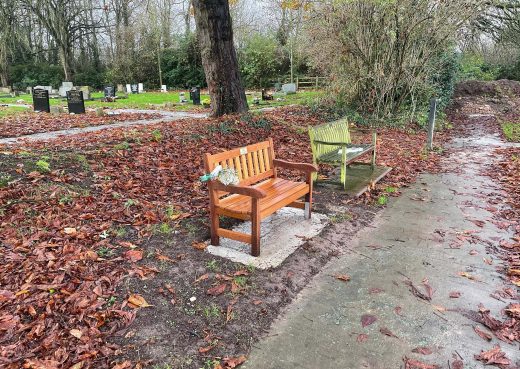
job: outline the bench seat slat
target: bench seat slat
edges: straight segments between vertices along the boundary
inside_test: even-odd
[[[286,201],[289,204],[306,194],[309,190],[309,184],[302,182],[294,182],[278,178],[274,178],[265,181],[253,187],[259,188],[267,192],[267,196],[260,200],[260,212],[266,216],[265,214],[269,213],[270,209],[274,207],[278,208],[283,207],[282,203]],[[217,206],[219,210],[225,209],[227,213],[233,213],[246,215],[251,213],[251,197],[240,195],[232,195],[221,200]]]

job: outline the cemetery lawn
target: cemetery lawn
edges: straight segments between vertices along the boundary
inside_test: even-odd
[[[304,107],[287,107],[259,114],[196,120],[186,120],[128,129],[120,128],[73,136],[65,136],[50,142],[0,147],[0,214],[2,218],[0,240],[5,257],[0,259],[0,283],[6,290],[1,291],[0,300],[4,312],[2,326],[10,332],[3,340],[8,368],[38,367],[39,363],[65,367],[113,368],[116,363],[125,369],[138,362],[143,366],[199,368],[209,363],[221,361],[226,369],[224,357],[235,358],[248,353],[253,343],[263,335],[282,308],[288,304],[329,259],[346,251],[338,244],[308,241],[277,269],[264,271],[233,263],[206,253],[202,242],[208,238],[208,190],[197,180],[203,172],[203,154],[254,143],[272,137],[279,158],[310,163],[311,155],[306,126],[324,123],[325,118],[313,115]],[[378,162],[395,168],[372,193],[354,201],[335,190],[316,189],[316,210],[330,215],[334,220],[329,232],[347,238],[369,222],[390,196],[399,196],[399,189],[413,181],[420,172],[438,170],[441,153],[424,154],[425,136],[421,131],[388,129],[380,133]],[[354,142],[370,142],[369,133],[353,133]],[[337,211],[338,204],[348,205],[348,213]],[[299,173],[282,173],[290,178],[298,178]],[[234,223],[225,219],[222,226],[229,227]],[[445,134],[439,133],[439,143]]]
[[[201,106],[196,106],[189,103],[183,104],[179,104],[179,91],[166,93],[156,92],[147,92],[139,94],[129,94],[127,99],[119,99],[114,102],[109,103],[102,101],[103,93],[99,92],[92,93],[91,97],[95,100],[85,101],[86,108],[95,108],[100,107],[114,109],[159,109],[183,111],[200,110],[204,108]],[[258,105],[253,104],[253,95],[260,96],[259,92],[248,94],[247,98],[251,109],[282,106],[296,104],[307,104],[313,99],[322,95],[321,91],[301,91],[296,94],[288,95],[280,101],[268,101],[262,102]],[[0,98],[0,104],[15,104],[22,100],[24,104],[32,105],[32,96],[28,94],[24,94],[17,97],[8,97]],[[62,98],[50,98],[50,105],[66,106],[66,99]],[[201,94],[201,101],[209,99],[209,95],[205,94]],[[165,103],[174,103],[172,107],[165,108]],[[186,98],[189,98],[189,94],[186,90]]]
[[[2,118],[11,116],[16,115],[20,113],[27,112],[29,111],[28,108],[23,107],[19,106],[3,106],[5,107],[0,106],[0,127],[2,124]]]

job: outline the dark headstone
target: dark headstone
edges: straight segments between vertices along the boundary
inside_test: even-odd
[[[33,103],[34,111],[37,112],[45,112],[50,113],[49,93],[47,90],[43,89],[33,89]]]
[[[138,84],[132,84],[131,86],[131,90],[132,94],[138,94],[139,92],[139,88]]]
[[[85,112],[85,107],[83,95],[83,91],[73,90],[69,90],[71,91],[67,91],[67,101],[69,113],[80,114],[84,114]]]
[[[191,89],[190,94],[190,98],[192,101],[194,105],[199,105],[201,104],[200,93],[200,87],[195,87]]]
[[[104,97],[107,98],[114,98],[116,95],[116,91],[114,87],[115,86],[105,86],[104,91]]]

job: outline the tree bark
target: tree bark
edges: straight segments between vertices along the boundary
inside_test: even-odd
[[[198,35],[201,43],[201,56],[211,100],[211,116],[221,116],[225,114],[245,112],[248,108],[245,92],[240,76],[238,63],[233,41],[233,32],[228,0],[193,0],[193,4]]]

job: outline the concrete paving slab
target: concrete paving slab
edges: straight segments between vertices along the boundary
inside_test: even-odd
[[[501,311],[509,301],[499,301],[489,295],[506,286],[503,277],[496,269],[502,262],[487,252],[486,246],[512,235],[488,221],[493,215],[487,211],[484,200],[489,193],[499,191],[499,187],[490,179],[481,175],[482,155],[488,155],[492,147],[476,146],[457,152],[448,159],[453,165],[454,172],[435,175],[429,174],[421,176],[418,181],[390,204],[370,228],[363,229],[348,246],[361,252],[343,256],[328,265],[298,297],[272,327],[266,338],[255,345],[244,369],[287,369],[370,368],[375,369],[404,368],[404,356],[449,369],[455,358],[463,359],[465,368],[484,368],[484,363],[473,360],[475,355],[498,344],[515,365],[519,359],[518,347],[493,338],[491,342],[484,341],[472,330],[475,325],[487,330],[473,320],[481,303],[491,311],[491,315],[504,321]],[[421,290],[426,279],[434,290],[432,300],[426,301],[414,296],[406,282],[411,281]],[[466,231],[478,236],[477,242],[457,243],[458,237]],[[361,323],[362,315],[374,315],[378,320],[364,328]],[[411,352],[418,347],[430,347],[434,353],[426,356]],[[349,274],[352,280],[345,283],[335,278],[335,274]],[[476,226],[470,219],[486,220],[483,227]],[[461,298],[449,298],[451,291],[461,291]],[[382,333],[387,329],[397,337],[391,337]],[[357,339],[361,333],[367,335],[366,339]],[[473,202],[480,206],[466,207]],[[485,263],[484,258],[491,260],[491,265]]]
[[[253,266],[260,269],[267,269],[277,267],[300,246],[305,243],[307,239],[311,238],[319,234],[328,223],[328,217],[322,214],[317,213],[313,213],[310,220],[304,219],[304,213],[302,209],[288,208],[283,208],[261,222],[261,252],[259,257],[250,256],[250,245],[229,239],[223,238],[220,239],[220,246],[208,246],[206,251],[214,255],[229,259],[235,262]],[[244,222],[233,228],[234,231],[251,234],[251,222]]]

